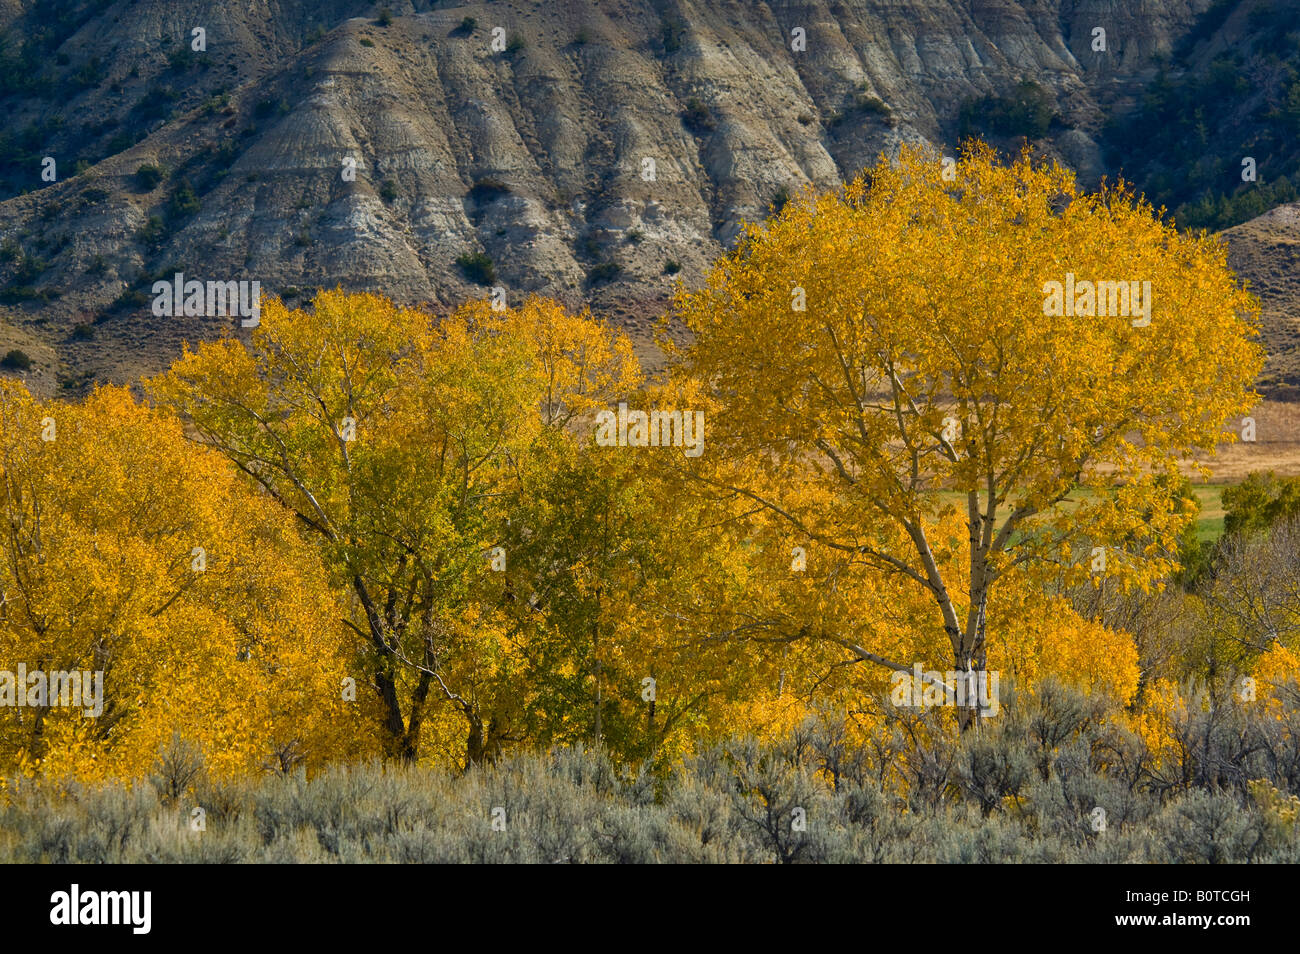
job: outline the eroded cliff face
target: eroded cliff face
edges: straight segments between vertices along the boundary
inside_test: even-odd
[[[1250,221],[1226,230],[1223,234],[1229,245],[1229,264],[1260,300],[1262,341],[1268,352],[1268,361],[1261,376],[1259,388],[1263,393],[1289,401],[1300,401],[1300,203],[1278,207]]]
[[[218,280],[258,279],[265,290],[298,300],[316,286],[340,284],[441,306],[486,293],[455,261],[462,255],[486,254],[511,300],[533,291],[592,305],[645,339],[675,280],[693,283],[747,221],[765,216],[776,198],[806,186],[831,187],[905,140],[952,150],[961,104],[1033,80],[1047,90],[1059,117],[1038,147],[1065,159],[1087,180],[1105,172],[1095,140],[1107,105],[1133,95],[1209,0],[845,0],[838,2],[521,1],[434,7],[395,3],[385,25],[372,4],[305,0],[193,3],[144,0],[107,4],[57,48],[70,72],[98,56],[97,82],[56,103],[23,102],[8,127],[46,121],[55,109],[65,121],[50,134],[61,175],[49,186],[32,167],[32,193],[2,203],[5,234],[46,267],[28,278],[31,290],[61,295],[4,305],[0,345],[25,349],[37,361],[32,383],[49,391],[60,378],[125,378],[163,366],[182,345],[232,327],[229,319],[157,317],[140,297],[159,274]],[[165,110],[143,139],[72,175],[73,163],[159,107]],[[16,30],[35,16],[35,5],[9,2],[0,14]],[[148,162],[170,173],[153,189],[137,181],[136,170]],[[195,26],[205,29],[206,51],[186,53]],[[0,281],[12,281],[21,256],[0,267]],[[69,334],[78,323],[94,325],[89,341]],[[1106,52],[1092,50],[1097,28],[1105,30]],[[184,202],[188,182],[198,204]]]

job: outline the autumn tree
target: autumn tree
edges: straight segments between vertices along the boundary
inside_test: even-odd
[[[683,456],[683,448],[600,446],[593,440],[597,417],[617,403],[649,401],[628,340],[587,317],[568,314],[552,303],[537,302],[503,312],[491,327],[524,343],[538,372],[540,425],[514,449],[493,493],[491,537],[508,558],[477,597],[482,613],[490,607],[514,667],[499,687],[495,730],[487,733],[493,751],[504,742],[544,745],[583,743],[631,760],[683,749],[687,738],[731,729],[722,713],[729,697],[746,694],[755,665],[734,646],[701,644],[679,610],[680,596],[700,592],[702,581],[729,579],[738,565],[727,535],[718,531],[718,513],[701,511],[702,500],[680,492],[663,458]]]
[[[766,689],[779,694],[781,647],[764,648],[711,637],[712,625],[731,603],[763,598],[748,545],[744,501],[720,507],[677,482],[670,460],[684,457],[681,447],[593,446],[591,421],[569,433],[567,450],[534,470],[511,520],[516,542],[509,580],[521,597],[515,609],[530,616],[537,664],[528,686],[535,742],[599,745],[623,760],[674,759],[704,740],[759,730],[770,722]],[[626,395],[642,407],[655,399],[652,391]]]
[[[345,698],[345,680],[352,677],[333,631],[338,610],[319,561],[282,510],[244,485],[224,458],[185,439],[179,419],[137,403],[126,389],[102,388],[80,403],[36,400],[17,383],[0,383],[0,659],[11,674],[21,664],[45,679],[25,686],[27,706],[10,697],[0,709],[0,771],[90,779],[143,776],[175,733],[205,753],[209,771],[219,777],[260,771],[265,765],[317,767],[329,759],[364,756],[358,707]],[[48,692],[53,673],[91,673],[99,688],[78,686],[83,703]]]
[[[512,557],[506,579],[515,597],[509,606],[519,628],[533,632],[529,643],[535,677],[529,684],[529,734],[538,743],[580,742],[598,747],[610,740],[615,751],[625,751],[637,729],[619,717],[619,697],[629,695],[634,676],[623,667],[617,631],[645,574],[655,572],[655,544],[662,526],[644,494],[646,485],[626,455],[602,462],[584,443],[579,432],[560,430],[519,478],[516,503],[503,536]]]
[[[554,303],[532,298],[518,309],[494,310],[484,301],[469,303],[441,321],[375,296],[322,291],[310,310],[294,310],[270,300],[248,348],[232,338],[202,345],[152,382],[153,393],[185,414],[200,441],[222,452],[253,482],[290,511],[318,546],[337,586],[350,592],[351,609],[341,622],[354,636],[382,706],[382,733],[388,754],[411,761],[419,756],[421,729],[437,703],[462,718],[465,761],[476,762],[497,751],[519,700],[516,680],[529,663],[526,646],[505,609],[511,556],[501,537],[520,479],[537,444],[597,396],[637,372],[629,346],[584,316],[570,316]]]
[[[923,595],[954,670],[982,670],[988,662],[989,603],[1011,578],[1065,572],[1067,582],[1103,575],[1126,585],[1156,585],[1173,567],[1170,557],[1190,512],[1175,499],[1177,459],[1222,441],[1225,420],[1248,409],[1262,353],[1253,340],[1258,306],[1227,269],[1224,247],[1214,238],[1180,232],[1122,186],[1085,194],[1067,170],[1023,156],[1006,163],[976,143],[954,164],[910,147],[831,194],[805,194],[767,224],[751,225],[698,291],[679,291],[673,313],[694,335],[676,354],[680,376],[704,387],[711,437],[691,476],[708,492],[748,499],[799,541],[850,568],[867,568]],[[792,632],[837,642],[851,657],[903,671],[907,663],[835,631],[836,621],[822,618]]]

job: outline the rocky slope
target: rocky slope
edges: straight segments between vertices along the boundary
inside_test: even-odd
[[[124,1],[58,4],[57,29],[10,74],[4,128],[8,182],[33,190],[0,202],[0,352],[20,347],[36,361],[27,378],[37,390],[78,390],[94,379],[124,379],[162,366],[188,341],[223,332],[230,320],[153,316],[147,293],[157,275],[261,282],[263,289],[300,302],[315,287],[339,283],[442,306],[485,293],[488,265],[512,298],[534,291],[593,305],[643,338],[676,280],[694,281],[743,224],[804,185],[831,186],[902,141],[955,142],[962,105],[1011,94],[1023,80],[1040,85],[1056,116],[1037,145],[1093,179],[1107,171],[1097,144],[1106,111],[1133,99],[1210,0],[854,0],[793,2],[644,0],[389,4],[392,15],[350,0],[253,0],[248,3]],[[10,55],[49,13],[51,4],[5,0],[0,9]],[[58,181],[40,181],[43,157],[57,159]],[[206,51],[188,49],[194,27],[205,29]],[[1091,50],[1097,27],[1106,30],[1107,51]],[[156,182],[141,166],[163,170]]]
[[[1274,209],[1248,222],[1223,232],[1229,244],[1229,264],[1247,282],[1262,304],[1261,327],[1269,358],[1260,380],[1260,391],[1288,401],[1300,401],[1300,204],[1288,204]]]

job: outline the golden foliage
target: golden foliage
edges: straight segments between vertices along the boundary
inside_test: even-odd
[[[536,296],[506,310],[471,301],[441,320],[374,295],[321,290],[308,311],[268,300],[247,344],[229,337],[190,350],[147,386],[158,410],[107,387],[80,404],[36,401],[19,386],[0,382],[0,460],[9,530],[0,562],[0,657],[36,668],[104,670],[106,705],[100,720],[65,709],[0,709],[0,771],[103,777],[142,774],[175,733],[200,744],[217,776],[258,770],[273,753],[315,764],[371,753],[464,766],[516,746],[595,742],[625,759],[678,759],[709,738],[785,734],[814,712],[845,712],[859,736],[876,726],[895,671],[992,669],[1030,693],[1046,678],[1087,691],[1113,713],[1134,705],[1140,676],[1133,638],[1078,615],[1058,593],[1087,579],[1143,588],[1163,586],[1191,514],[1173,478],[1180,455],[1221,441],[1226,419],[1247,409],[1262,353],[1254,340],[1258,306],[1228,272],[1223,247],[1205,236],[1180,235],[1122,187],[1083,194],[1066,170],[1022,156],[1006,165],[977,143],[946,180],[938,157],[908,148],[835,193],[799,197],[769,224],[752,226],[699,290],[679,293],[673,312],[693,334],[666,379],[647,385],[626,335]],[[706,414],[705,452],[597,445],[594,416],[625,400]],[[1043,295],[1068,274],[1094,281],[1151,282],[1150,323],[1114,315],[1052,313]],[[1174,683],[1154,682],[1131,722],[1158,752],[1168,752],[1183,699]],[[1294,652],[1278,646],[1258,658],[1256,677],[1276,686],[1298,670]]]
[[[289,745],[311,765],[368,750],[353,711],[342,702],[342,680],[350,674],[333,638],[337,608],[315,555],[300,542],[287,514],[240,483],[224,459],[185,440],[180,422],[136,403],[125,389],[103,388],[80,404],[34,401],[19,385],[5,383],[0,421],[0,462],[7,532],[0,560],[0,657],[11,670],[21,663],[30,671],[102,671],[103,715],[86,719],[82,707],[0,708],[0,764],[7,770],[96,778],[147,773],[159,749],[178,731],[204,750],[210,771],[217,776],[258,770],[274,749]]]

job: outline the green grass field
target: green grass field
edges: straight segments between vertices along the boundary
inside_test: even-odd
[[[1197,536],[1200,541],[1205,542],[1216,540],[1222,535],[1224,526],[1224,511],[1221,496],[1225,484],[1193,484],[1193,489],[1201,509],[1197,527]]]

